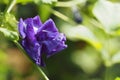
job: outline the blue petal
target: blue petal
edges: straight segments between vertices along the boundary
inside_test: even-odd
[[[26,25],[27,25],[31,24],[33,28],[34,32],[35,35],[37,33],[39,28],[42,24],[39,17],[37,16],[33,18],[28,18],[25,20],[24,21]]]
[[[40,27],[38,32],[45,31],[58,32],[58,29],[57,29],[55,24],[53,20],[51,19],[47,20],[41,27],[41,29]]]
[[[44,63],[41,57],[42,57],[41,52],[41,45],[37,42],[32,42],[35,43],[31,45],[27,39],[26,39],[22,41],[22,45],[23,47],[26,51],[31,59],[38,65],[44,66]]]
[[[33,28],[33,24],[31,23],[32,19],[27,19],[29,20],[26,20],[27,25],[26,28],[26,36],[30,43],[31,43],[36,40],[35,33]]]
[[[23,18],[20,18],[18,26],[19,33],[22,38],[24,39],[26,37],[25,30],[25,24],[22,19]]]
[[[38,40],[41,41],[55,37],[58,33],[58,30],[56,26],[55,25],[55,24],[52,19],[50,19],[46,21],[42,26],[42,27],[39,28],[37,35]]]
[[[43,41],[43,45],[44,44],[46,48],[45,53],[47,53],[47,57],[49,57],[58,52],[66,48],[68,46],[64,44],[66,43],[64,43],[66,39],[64,35],[60,33],[61,34],[58,34],[55,38],[51,40]]]
[[[57,34],[60,34],[57,32],[53,32],[55,33],[48,31],[49,32],[44,31],[42,32],[40,32],[40,33],[36,35],[37,40],[40,42],[48,40],[52,40]]]
[[[42,23],[39,16],[35,16],[33,19],[33,23],[34,27],[37,27],[38,28],[42,26]]]

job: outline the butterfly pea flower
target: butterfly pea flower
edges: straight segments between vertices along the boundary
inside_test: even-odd
[[[42,55],[45,54],[47,58],[48,57],[49,57],[62,50],[66,48],[68,46],[65,43],[66,39],[65,35],[63,33],[59,33],[59,32],[53,20],[52,19],[48,19],[45,23],[42,23],[39,16],[36,16],[32,18],[28,18],[24,20],[21,17],[18,24],[18,28],[21,39],[20,42],[21,46],[23,47],[27,54],[36,64],[40,66],[44,66],[45,65],[43,59],[42,60]]]

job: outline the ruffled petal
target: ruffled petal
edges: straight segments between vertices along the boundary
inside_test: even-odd
[[[37,35],[37,37],[39,41],[42,41],[53,38],[54,37],[58,34],[58,30],[56,26],[55,25],[55,24],[52,19],[47,20],[42,26],[42,27],[39,28]]]
[[[33,19],[33,23],[34,27],[37,27],[38,28],[42,26],[42,23],[39,16],[35,16]]]
[[[20,18],[18,25],[19,35],[20,33],[21,38],[23,38],[23,40],[26,36],[25,29],[25,25],[26,27],[25,23],[24,23],[22,18]]]
[[[45,48],[43,48],[47,50],[44,50],[47,55],[47,57],[49,57],[58,52],[66,48],[68,46],[66,45],[65,44],[66,39],[65,36],[61,33],[59,34],[55,37],[55,38],[51,40],[43,41],[43,45],[45,45]]]
[[[40,29],[39,27],[38,33],[44,31],[57,32],[58,32],[58,29],[57,29],[55,24],[53,20],[51,19],[47,20],[41,27]]]
[[[48,40],[52,40],[57,34],[60,34],[57,32],[53,32],[55,33],[48,31],[42,31],[44,32],[40,32],[40,33],[36,35],[37,40],[40,42]]]
[[[26,36],[30,43],[31,44],[35,41],[36,41],[35,33],[34,30],[33,25],[31,21],[33,20],[31,19],[27,19],[29,20],[26,20],[27,25],[26,28]]]
[[[41,52],[41,45],[37,42],[32,42],[35,43],[31,45],[27,39],[26,39],[22,41],[22,45],[25,50],[30,58],[38,65],[40,66],[44,66],[44,63],[41,57],[42,57]]]

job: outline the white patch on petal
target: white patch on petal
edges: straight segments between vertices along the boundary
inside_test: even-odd
[[[35,34],[37,34],[38,28],[37,27],[33,27]]]

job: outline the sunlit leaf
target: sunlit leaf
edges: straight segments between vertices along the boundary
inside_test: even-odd
[[[7,55],[5,53],[5,51],[4,53],[1,49],[0,52],[0,63],[5,62],[7,59]]]
[[[0,13],[0,27],[5,28],[9,29],[7,30],[17,31],[17,25],[18,23],[14,15],[8,13],[4,14],[5,13]]]
[[[100,54],[98,54],[98,52],[93,48],[89,46],[88,45],[85,49],[81,50],[76,50],[71,56],[73,62],[81,68],[83,69],[83,71],[90,74],[95,72],[100,66],[101,62],[101,58],[100,57],[99,58]]]
[[[116,80],[120,80],[120,78],[118,77],[116,78],[114,79]]]
[[[113,30],[115,30],[119,28],[120,28],[120,14],[119,16],[120,10],[120,4],[118,3],[113,3],[109,1],[105,0],[98,0],[98,1],[95,5],[93,9],[93,13],[98,20],[103,24],[105,31],[109,32]]]
[[[120,48],[120,45],[119,45],[119,38],[109,38],[109,39],[107,39],[103,42],[103,47],[101,51],[101,55],[105,65],[106,66],[108,67],[109,66],[109,67],[113,65],[113,63],[116,63],[116,59],[117,59],[118,55],[115,54],[119,51]],[[116,55],[117,57],[114,56]],[[114,57],[114,58],[113,58]],[[116,59],[115,59],[116,58]]]
[[[16,0],[16,3],[20,3],[25,4],[33,1],[37,1],[35,0]],[[11,1],[13,0],[0,0],[0,3],[10,4],[8,3]]]
[[[111,32],[111,35],[114,36],[120,36],[120,29],[117,30],[113,32]]]
[[[53,2],[57,2],[57,0],[17,0],[17,3],[21,3],[25,4],[31,2],[35,2],[36,4],[40,4],[40,2],[47,4],[52,4]]]
[[[0,16],[0,27],[3,23],[4,15],[1,11]]]
[[[18,40],[18,33],[13,31],[11,31],[5,28],[0,28],[0,33],[1,31],[4,35],[6,37],[12,40]]]
[[[34,1],[32,0],[17,0],[17,3],[21,3],[25,4],[26,3]]]
[[[6,80],[8,78],[6,78],[10,67],[8,67],[7,61],[8,57],[7,54],[4,54],[6,53],[1,50],[0,51],[0,80]]]
[[[3,21],[4,19],[3,24],[3,26],[9,29],[9,30],[16,31],[17,31],[17,21],[14,15],[7,13],[4,18]]]
[[[0,0],[0,3],[3,3],[8,4],[9,2],[9,0]]]
[[[120,63],[120,51],[118,52],[112,56],[112,62],[113,64],[118,63]]]
[[[0,32],[2,32],[5,36],[6,37],[12,40],[18,40],[17,26],[17,21],[13,15],[8,13],[6,13],[6,14],[0,17],[1,18],[3,19],[0,19],[1,21],[0,28]]]
[[[67,38],[69,38],[69,39],[74,41],[79,40],[84,40],[92,45],[97,49],[101,49],[102,47],[101,43],[99,41],[90,29],[82,25],[72,27],[67,25],[64,25],[64,28],[63,26],[61,30],[66,34]]]
[[[45,22],[48,18],[50,16],[51,12],[50,9],[51,11],[51,6],[49,5],[42,4],[40,5],[39,6],[39,14],[42,21],[43,22]]]
[[[41,0],[42,2],[48,4],[52,4],[53,2],[57,2],[57,0]]]

